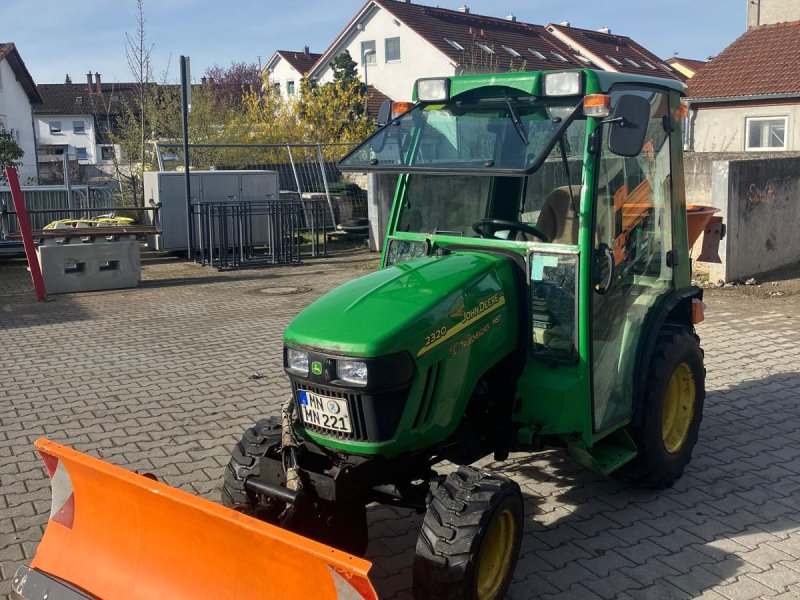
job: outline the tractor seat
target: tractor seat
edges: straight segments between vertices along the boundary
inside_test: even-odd
[[[573,195],[571,200],[569,186],[564,186],[557,188],[549,195],[539,216],[536,226],[540,231],[549,237],[551,243],[578,245],[578,220],[574,213],[572,199],[574,199],[574,205],[579,207],[582,186],[575,184],[572,188]]]

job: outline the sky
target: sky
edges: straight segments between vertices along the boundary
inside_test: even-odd
[[[307,44],[313,52],[323,52],[363,4],[365,0],[260,0],[144,0],[148,41],[153,45],[152,60],[156,80],[178,81],[179,55],[190,55],[192,79],[198,80],[212,65],[228,66],[233,62],[266,63],[276,49],[299,50]],[[573,26],[594,29],[609,26],[613,33],[629,36],[665,60],[677,52],[682,57],[703,60],[720,52],[745,31],[747,0],[414,0],[418,3],[453,9],[467,3],[472,13],[502,17],[512,13],[521,21],[540,24],[569,20]],[[14,42],[36,83],[62,83],[68,73],[75,83],[84,82],[88,71],[101,73],[103,82],[131,81],[125,54],[125,35],[136,31],[136,0],[0,0],[0,42]]]

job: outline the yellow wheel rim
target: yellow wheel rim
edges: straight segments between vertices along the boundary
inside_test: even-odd
[[[688,363],[683,362],[676,367],[670,378],[664,400],[662,412],[662,435],[665,448],[669,453],[676,453],[681,449],[686,441],[691,424],[693,420],[696,395],[696,387],[693,373]]]
[[[510,509],[505,509],[494,518],[484,539],[480,552],[477,577],[477,596],[479,600],[492,600],[496,599],[510,567],[517,526],[513,514]]]

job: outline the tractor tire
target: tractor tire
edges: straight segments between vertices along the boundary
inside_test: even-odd
[[[637,457],[618,472],[620,479],[640,486],[661,489],[670,488],[683,473],[685,467],[690,461],[692,452],[697,440],[702,417],[705,394],[705,379],[704,356],[697,336],[688,329],[670,329],[659,334],[649,365],[646,383],[635,405],[633,419],[628,429],[638,449]]]
[[[234,448],[224,474],[221,496],[222,504],[230,508],[275,524],[278,516],[283,508],[283,504],[260,502],[258,497],[245,488],[245,480],[250,476],[259,475],[259,461],[270,449],[280,444],[281,427],[278,419],[273,417],[256,422],[254,426],[246,430],[241,439]]]
[[[460,467],[457,471],[450,474],[433,494],[418,538],[413,569],[413,594],[418,600],[433,598],[444,600],[493,600],[503,598],[511,581],[517,561],[523,528],[524,514],[522,497],[519,486],[514,482],[498,475],[468,467]]]

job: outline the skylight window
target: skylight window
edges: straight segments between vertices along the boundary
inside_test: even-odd
[[[515,57],[522,57],[520,56],[522,55],[512,48],[504,45],[500,46],[505,50],[511,55]]]
[[[529,48],[529,52],[535,57],[543,61],[547,61],[548,60],[546,56],[542,53],[536,50]]]
[[[579,54],[575,54],[574,56],[580,61],[584,63],[584,64],[591,65],[593,64],[591,60]]]
[[[448,38],[444,38],[445,41],[457,50],[464,51],[465,49],[462,45],[457,42],[453,40]]]
[[[673,70],[671,67],[664,63],[659,63],[659,65],[665,69],[670,72],[674,71]]]
[[[645,60],[644,59],[643,64],[652,70],[657,70],[657,67],[650,62]]]
[[[556,57],[556,59],[560,60],[562,62],[568,63],[569,61],[568,59],[561,54],[557,52],[551,50],[551,54]]]
[[[641,65],[640,65],[635,61],[629,58],[625,58],[625,61],[635,68],[641,68]]]
[[[485,44],[483,43],[477,42],[476,45],[484,51],[489,54],[495,54],[494,50]]]
[[[614,57],[607,54],[605,57],[606,58],[612,63],[617,66],[622,66],[622,63]]]

